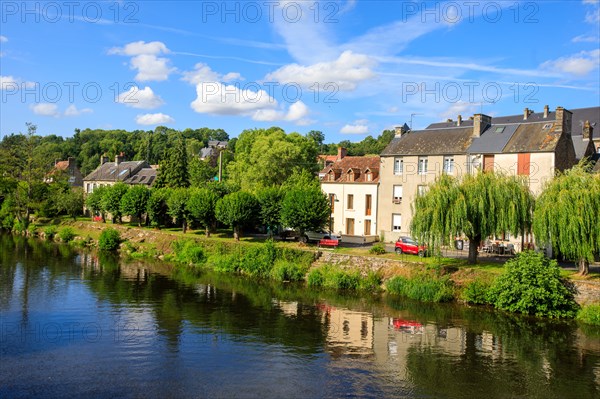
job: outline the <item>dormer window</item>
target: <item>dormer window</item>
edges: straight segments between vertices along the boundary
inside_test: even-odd
[[[544,129],[548,129],[552,127],[552,124],[550,123],[548,123],[544,125],[543,128]]]
[[[366,176],[366,181],[371,182],[373,179],[372,173],[371,172],[367,172],[365,176]]]

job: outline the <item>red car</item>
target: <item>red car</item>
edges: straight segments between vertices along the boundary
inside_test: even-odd
[[[408,237],[400,237],[395,244],[395,252],[398,254],[404,254],[402,253],[424,256],[427,254],[427,247],[423,245],[419,245],[412,239]]]

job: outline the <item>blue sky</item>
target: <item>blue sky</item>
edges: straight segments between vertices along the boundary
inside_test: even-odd
[[[224,128],[233,138],[246,128],[279,126],[290,132],[324,131],[327,142],[356,141],[405,122],[417,128],[461,114],[465,118],[478,112],[494,115],[518,114],[526,107],[540,112],[544,105],[574,108],[600,105],[600,3],[596,0],[548,1],[454,1],[444,2],[380,1],[204,1],[12,2],[0,2],[0,48],[1,102],[0,135],[24,131],[26,121],[36,123],[40,134],[72,135],[75,128],[153,129],[160,124],[178,129],[206,127]]]

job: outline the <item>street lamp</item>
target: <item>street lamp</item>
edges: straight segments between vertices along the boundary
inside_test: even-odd
[[[332,217],[334,210],[334,202],[339,202],[339,201],[336,194],[329,194],[330,203],[330,207],[331,213],[330,212],[329,231],[331,233],[333,233],[333,215]]]

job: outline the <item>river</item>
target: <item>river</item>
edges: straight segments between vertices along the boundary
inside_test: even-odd
[[[467,306],[425,304],[385,295],[359,296],[309,290],[300,285],[254,282],[241,277],[197,271],[149,261],[128,261],[73,250],[67,246],[0,234],[0,302],[1,320],[0,363],[0,398],[29,397],[165,398],[169,397],[254,398],[320,398],[325,397],[426,398],[596,398],[600,397],[600,330],[572,322],[530,318]]]

